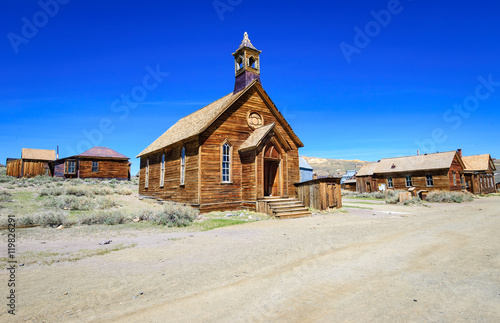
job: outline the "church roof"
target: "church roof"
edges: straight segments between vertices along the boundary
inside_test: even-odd
[[[140,157],[151,153],[181,141],[200,134],[204,131],[215,121],[235,102],[250,89],[254,86],[265,97],[269,99],[269,104],[276,114],[277,120],[281,119],[281,123],[292,139],[298,146],[302,147],[303,145],[299,138],[295,134],[289,125],[268,97],[257,79],[255,80],[244,89],[236,93],[231,93],[219,99],[197,111],[181,119],[171,127],[137,156]]]
[[[241,151],[258,147],[261,142],[262,142],[269,132],[273,130],[275,123],[271,123],[271,124],[266,125],[256,129],[240,147],[238,150]]]
[[[244,34],[244,38],[237,51],[245,47],[253,49],[258,51],[253,45],[249,39],[248,37],[248,33],[246,31]]]

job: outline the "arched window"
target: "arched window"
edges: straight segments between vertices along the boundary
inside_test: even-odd
[[[184,185],[185,183],[185,148],[183,145],[181,152],[181,168],[180,181],[180,185]]]
[[[232,173],[231,169],[232,149],[231,145],[230,145],[226,141],[221,147],[221,181],[224,183],[231,183],[231,177]]]

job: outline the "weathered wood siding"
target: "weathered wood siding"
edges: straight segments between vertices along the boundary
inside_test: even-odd
[[[183,144],[179,143],[156,153],[141,157],[140,164],[139,194],[192,205],[196,206],[199,204],[198,195],[198,141],[197,138],[184,143],[186,157],[185,158],[185,178],[184,185],[181,185],[181,152]],[[164,185],[160,188],[160,180],[161,162],[163,153],[165,156],[165,166]],[[149,158],[149,187],[145,189],[146,165]]]
[[[25,177],[46,176],[50,175],[49,169],[47,161],[19,159],[15,160],[7,161],[6,175],[10,176],[21,177]]]
[[[127,180],[128,178],[129,167],[128,164],[128,160],[120,160],[106,159],[93,158],[89,159],[79,159],[79,178],[87,178],[112,179]],[[98,172],[92,172],[92,162],[98,162]]]
[[[330,178],[324,178],[322,179],[317,179],[295,184],[297,192],[297,198],[306,206],[318,210],[326,210],[332,208],[342,208],[342,197],[341,192],[340,179]]]

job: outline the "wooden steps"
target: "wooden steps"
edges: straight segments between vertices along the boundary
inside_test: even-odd
[[[260,206],[259,208],[261,212],[267,213],[268,215],[275,216],[279,218],[294,218],[310,216],[312,215],[310,211],[304,205],[301,201],[295,198],[277,198],[267,197],[258,201]]]

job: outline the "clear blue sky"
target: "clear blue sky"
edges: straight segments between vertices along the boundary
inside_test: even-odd
[[[95,144],[112,148],[132,158],[134,174],[140,163],[134,157],[180,118],[232,91],[234,83],[234,69],[232,53],[239,45],[246,30],[254,46],[261,50],[261,78],[263,86],[306,146],[299,151],[301,155],[329,158],[370,160],[415,154],[418,149],[422,152],[446,151],[462,148],[465,155],[487,153],[500,158],[498,121],[500,116],[500,2],[480,0],[471,2],[417,0],[385,1],[250,1],[246,0],[170,1],[120,1],[42,0],[46,5],[44,10],[36,1],[2,1],[0,25],[1,32],[0,51],[0,162],[4,164],[7,157],[20,157],[21,148],[60,149],[60,156],[64,157],[87,150],[91,138]],[[162,73],[146,80],[148,89],[144,91],[143,80],[149,73],[147,67]],[[122,96],[131,97],[128,103],[123,103]]]

